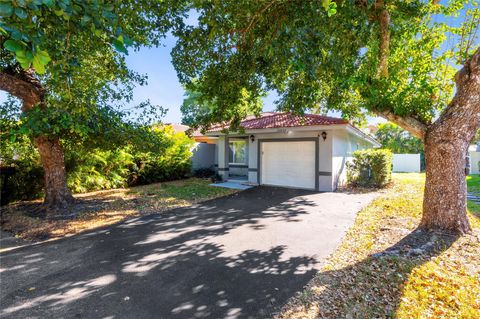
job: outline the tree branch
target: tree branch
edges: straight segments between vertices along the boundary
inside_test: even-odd
[[[442,114],[433,124],[428,131],[434,131],[439,135],[450,133],[453,127],[455,134],[459,136],[465,134],[461,139],[470,141],[473,137],[480,124],[480,47],[478,47],[474,54],[469,58],[462,68],[455,74],[456,90],[455,95]]]
[[[379,59],[379,63],[377,71],[378,76],[384,78],[388,77],[388,58],[389,54],[390,34],[389,30],[390,18],[390,14],[386,9],[383,0],[379,0],[376,4],[376,8],[381,12],[378,16],[378,20],[380,28],[380,41],[378,59]]]
[[[428,127],[426,124],[412,117],[403,117],[396,115],[391,112],[387,111],[377,111],[376,114],[381,117],[385,118],[385,119],[398,125],[409,132],[413,135],[423,140]]]
[[[0,71],[0,90],[5,91],[18,98],[23,102],[22,110],[27,111],[34,107],[37,104],[41,103],[45,94],[45,91],[33,74],[29,71],[22,71],[20,73],[8,69]]]

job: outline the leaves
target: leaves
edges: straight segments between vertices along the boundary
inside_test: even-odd
[[[16,52],[22,50],[24,50],[25,46],[24,44],[19,41],[18,41],[10,39],[4,42],[4,48],[12,52]]]
[[[10,17],[13,13],[14,12],[14,8],[12,7],[11,3],[7,2],[0,2],[0,16],[6,17]]]

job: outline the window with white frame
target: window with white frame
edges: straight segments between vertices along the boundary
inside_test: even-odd
[[[229,163],[232,164],[246,164],[247,156],[247,148],[246,141],[244,140],[231,140],[233,141],[229,141]]]

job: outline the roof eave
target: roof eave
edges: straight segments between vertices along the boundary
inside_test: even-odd
[[[365,140],[371,144],[375,147],[381,147],[382,145],[375,139],[362,131],[356,127],[350,124],[347,125],[347,130],[351,133]]]
[[[284,130],[293,131],[307,131],[330,130],[334,130],[344,128],[350,125],[348,123],[342,124],[315,125],[304,126],[282,127],[275,128],[255,129],[248,129],[243,132],[235,131],[230,132],[227,134],[223,132],[219,131],[213,132],[206,132],[205,135],[208,136],[215,136],[234,135],[266,133],[281,133],[286,131]]]

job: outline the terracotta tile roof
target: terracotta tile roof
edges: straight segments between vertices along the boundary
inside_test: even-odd
[[[311,114],[306,114],[302,116],[289,113],[270,113],[263,113],[262,116],[257,118],[248,118],[242,121],[240,125],[246,130],[261,129],[292,127],[310,126],[325,125],[348,124],[348,121],[343,119]],[[215,125],[207,132],[218,132],[229,126],[227,125]]]

